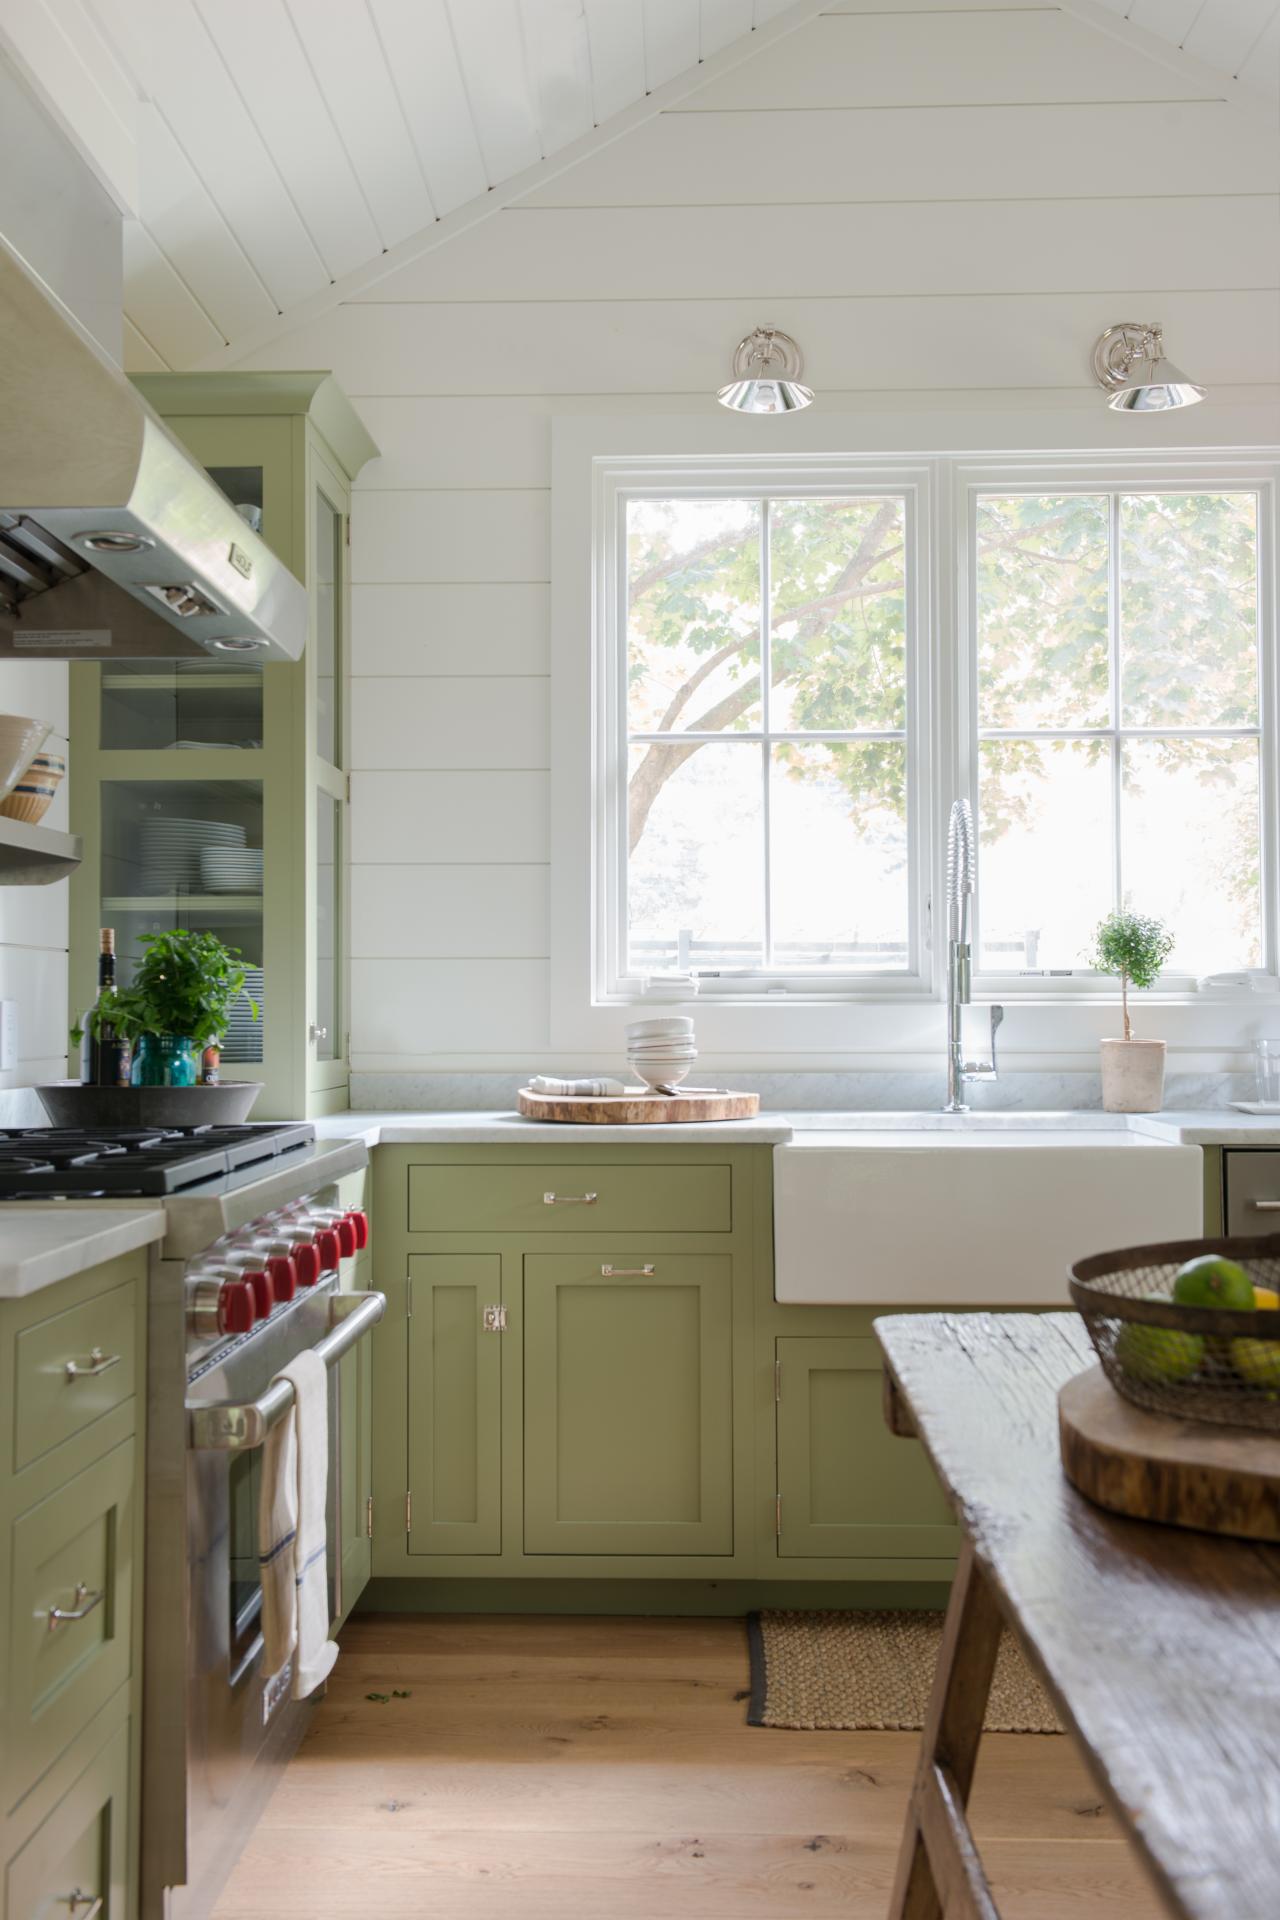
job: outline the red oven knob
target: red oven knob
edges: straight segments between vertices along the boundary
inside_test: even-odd
[[[304,1288],[312,1287],[318,1282],[321,1272],[321,1258],[316,1246],[311,1243],[303,1243],[295,1248],[293,1259],[299,1285]]]
[[[355,1247],[357,1251],[366,1249],[369,1244],[370,1232],[368,1214],[362,1210],[352,1210],[347,1217],[353,1229],[355,1237]]]
[[[347,1258],[354,1256],[357,1249],[357,1237],[354,1223],[349,1215],[336,1222],[335,1229],[341,1256]]]
[[[275,1296],[272,1281],[267,1271],[263,1269],[245,1271],[243,1279],[252,1293],[257,1319],[264,1320],[268,1318],[275,1304]]]
[[[338,1269],[341,1252],[338,1234],[334,1229],[324,1229],[316,1235],[315,1245],[323,1271],[334,1271]]]
[[[267,1263],[267,1271],[270,1277],[275,1302],[286,1303],[294,1298],[298,1285],[298,1273],[294,1258],[290,1256],[272,1256]]]
[[[225,1334],[238,1334],[250,1331],[255,1324],[256,1308],[252,1289],[244,1280],[224,1282],[219,1291],[218,1300],[218,1319],[219,1331]]]

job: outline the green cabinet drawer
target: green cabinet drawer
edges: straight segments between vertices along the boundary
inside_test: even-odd
[[[4,1805],[11,1809],[126,1679],[130,1673],[134,1582],[134,1496],[135,1442],[129,1439],[11,1523],[12,1622],[10,1644]]]
[[[135,1390],[136,1282],[128,1281],[32,1324],[16,1335],[14,1358],[15,1401],[13,1470],[19,1471],[132,1396]]]
[[[785,1337],[777,1339],[777,1427],[779,1512],[778,1549],[779,1557],[916,1558],[950,1557],[957,1551],[958,1534],[948,1505],[921,1445],[891,1434],[883,1419],[881,1355],[874,1337]]]
[[[619,1252],[604,1243],[598,1252],[524,1256],[524,1547],[532,1554],[730,1555],[733,1550],[733,1422],[732,1281],[730,1256]]]
[[[4,1920],[91,1920],[127,1920],[129,1728],[126,1723],[99,1752],[9,1864],[5,1878]]]
[[[731,1228],[731,1172],[728,1165],[650,1166],[557,1162],[522,1164],[411,1165],[408,1178],[408,1227],[411,1232],[483,1231],[489,1233],[566,1232],[728,1232]]]
[[[411,1554],[498,1554],[501,1549],[501,1403],[504,1338],[495,1328],[486,1331],[486,1310],[502,1304],[502,1263],[499,1254],[411,1255],[408,1264],[409,1308],[408,1487],[411,1498],[408,1550]]]

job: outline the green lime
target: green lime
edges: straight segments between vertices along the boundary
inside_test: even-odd
[[[1204,1357],[1206,1343],[1203,1336],[1174,1329],[1125,1321],[1117,1336],[1114,1353],[1124,1371],[1136,1378],[1152,1382],[1175,1382],[1186,1380],[1197,1371]],[[1143,1296],[1153,1303],[1170,1304],[1168,1294],[1153,1292]]]
[[[1231,1363],[1242,1379],[1255,1386],[1274,1389],[1280,1388],[1280,1342],[1242,1337],[1232,1339],[1229,1344]]]
[[[1234,1261],[1218,1256],[1206,1255],[1192,1259],[1182,1266],[1174,1282],[1173,1299],[1179,1305],[1234,1310],[1253,1310],[1255,1306],[1254,1284],[1244,1269]]]

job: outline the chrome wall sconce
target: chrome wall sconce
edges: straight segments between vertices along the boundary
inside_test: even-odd
[[[801,351],[792,337],[772,327],[758,327],[738,344],[732,360],[732,380],[716,392],[719,403],[732,411],[750,414],[775,414],[800,410],[810,405],[815,394],[798,380],[804,366]]]
[[[1165,357],[1160,323],[1117,323],[1104,331],[1095,345],[1093,363],[1098,382],[1110,395],[1108,406],[1115,411],[1160,412],[1192,405],[1204,399],[1206,389],[1189,381],[1185,375]]]

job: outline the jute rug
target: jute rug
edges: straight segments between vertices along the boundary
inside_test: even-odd
[[[941,1638],[944,1614],[930,1611],[768,1611],[748,1616],[751,1680],[748,1724],[795,1730],[922,1730]],[[1008,1633],[1002,1639],[984,1725],[988,1731],[1027,1733],[1061,1732],[1052,1704]]]

